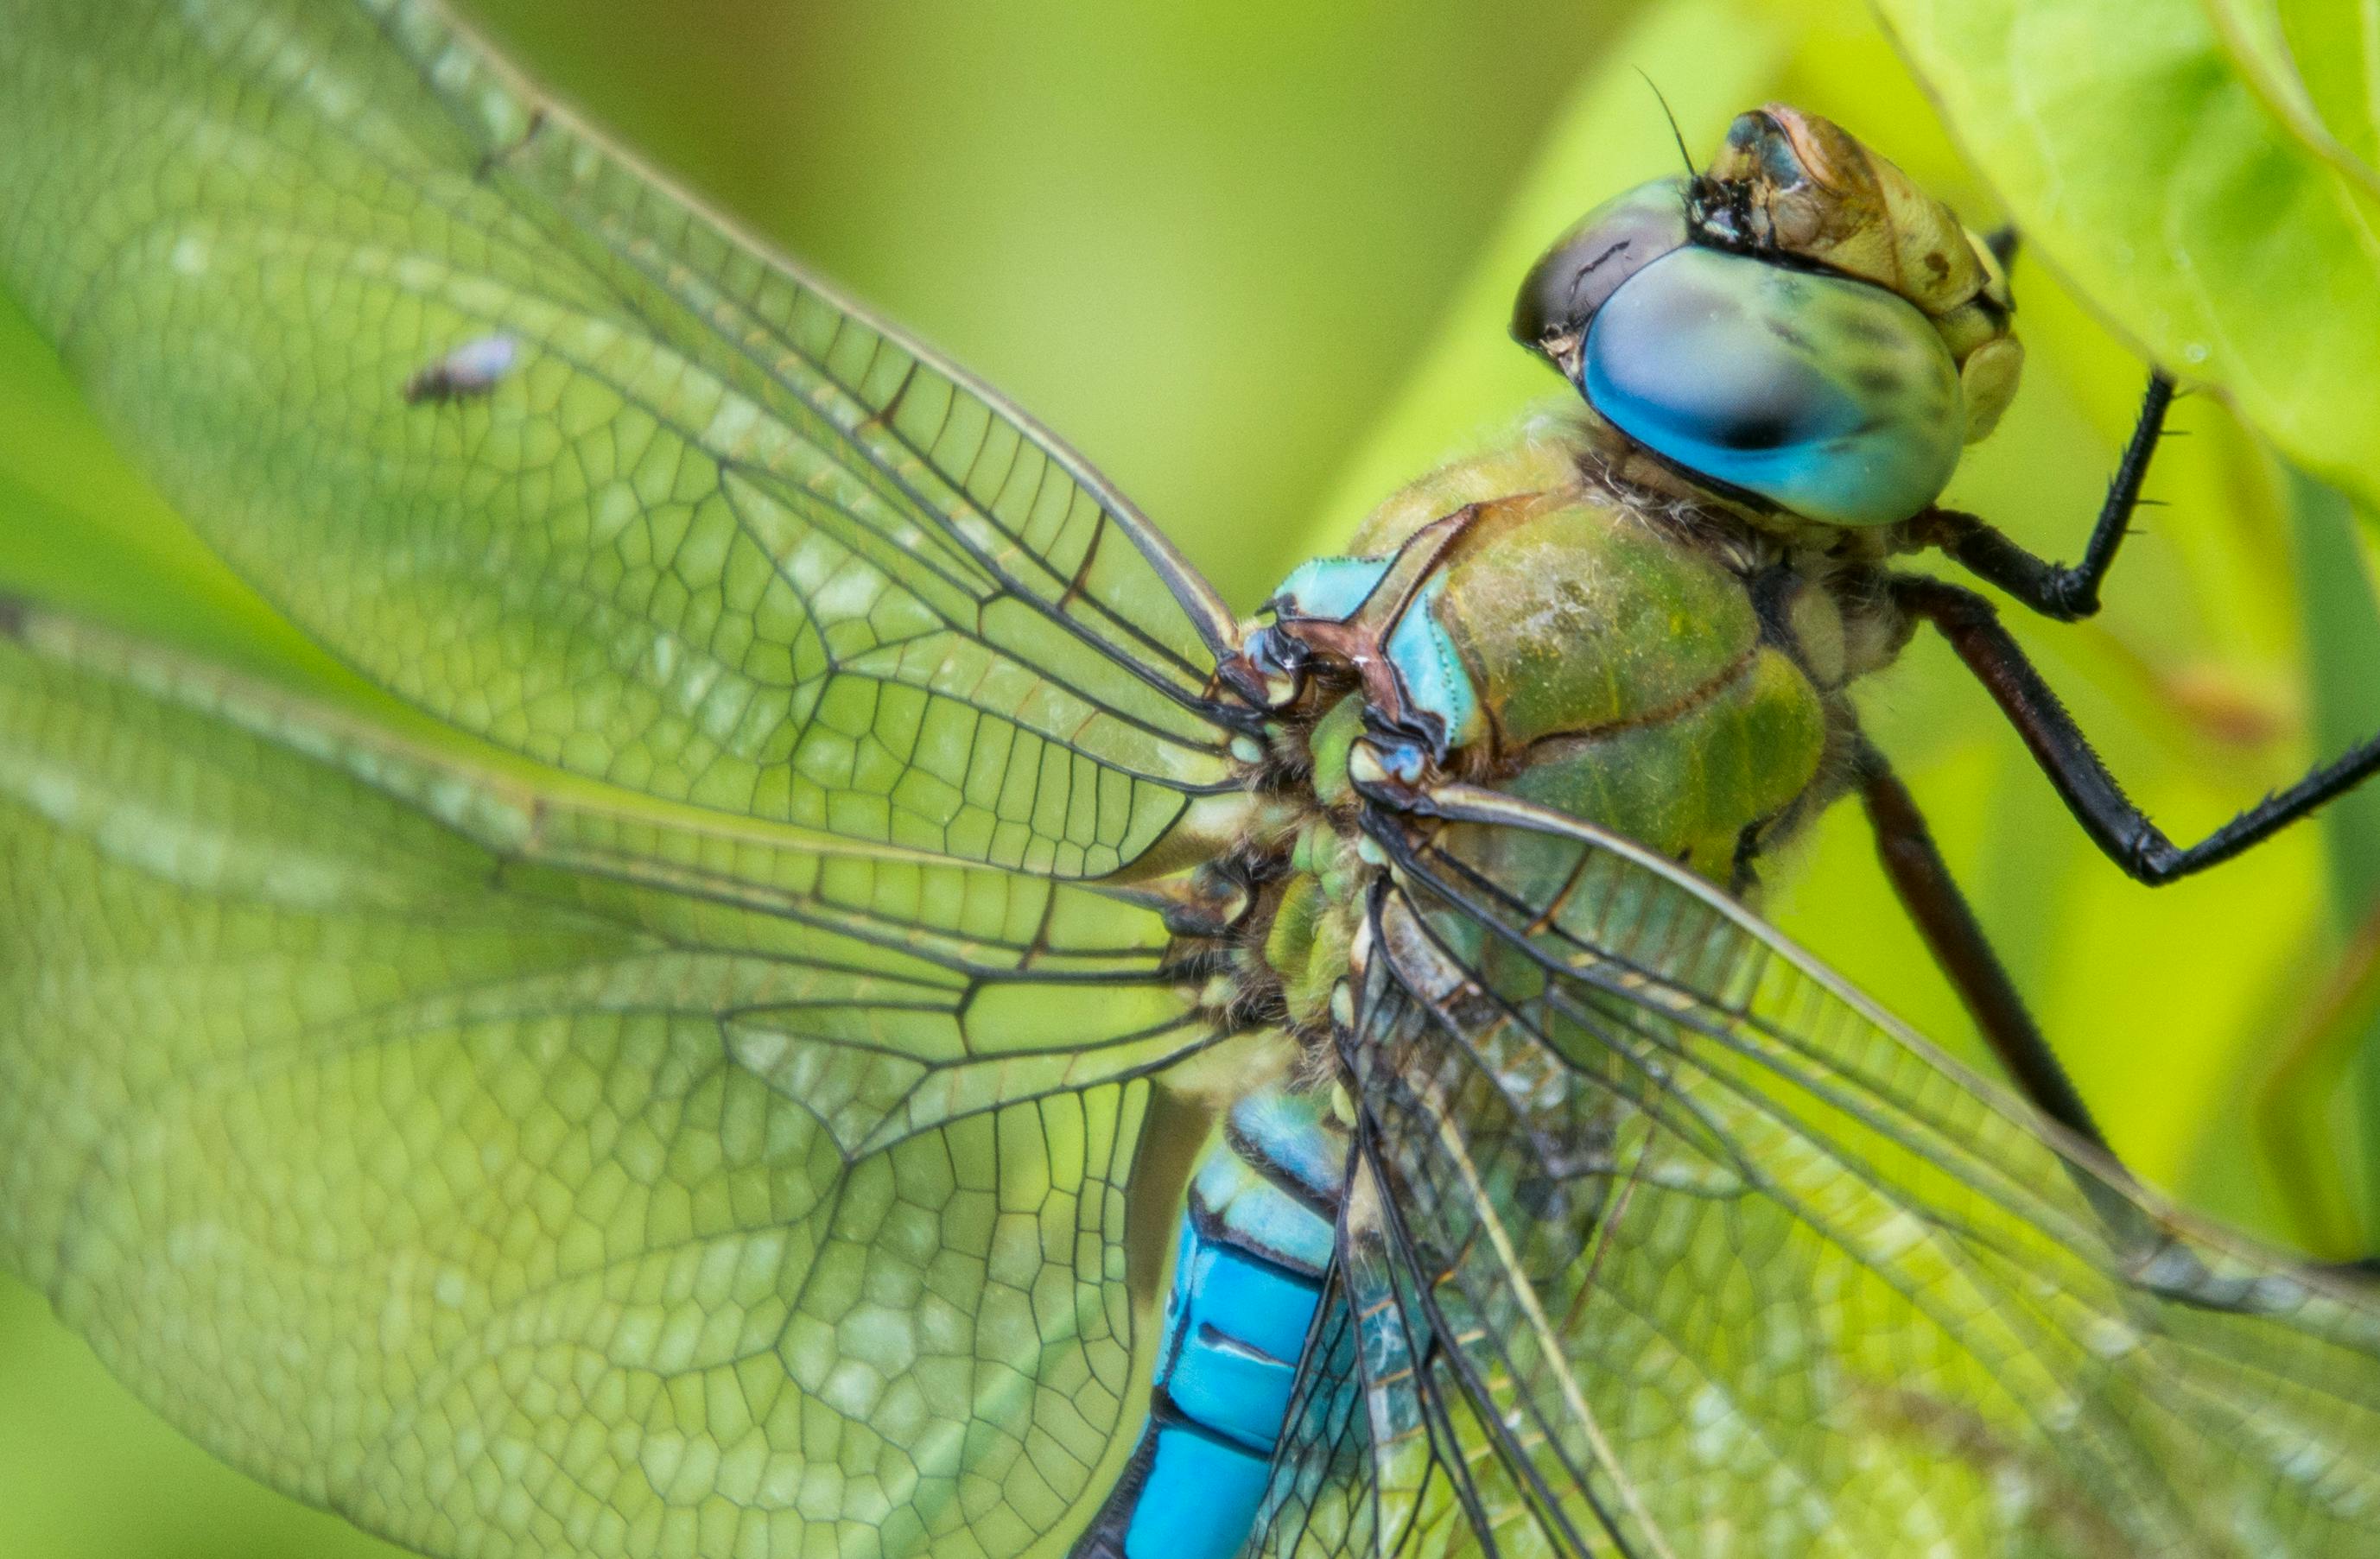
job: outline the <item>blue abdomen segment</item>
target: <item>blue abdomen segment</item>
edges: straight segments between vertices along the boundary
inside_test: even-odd
[[[1137,1490],[1120,1553],[1128,1559],[1234,1559],[1249,1534],[1268,1480],[1270,1456],[1209,1434],[1194,1422],[1167,1423],[1154,1418],[1144,1440],[1152,1460]]]
[[[1300,1355],[1318,1303],[1334,1239],[1333,1212],[1345,1161],[1346,1139],[1318,1094],[1267,1090],[1240,1102],[1193,1175],[1163,1316],[1148,1421],[1130,1466],[1075,1552],[1081,1559],[1232,1559],[1249,1537],[1287,1413]]]

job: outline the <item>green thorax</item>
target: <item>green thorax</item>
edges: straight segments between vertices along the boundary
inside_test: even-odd
[[[1431,773],[1505,791],[1625,834],[1741,892],[1751,886],[1750,863],[1838,793],[1851,726],[1844,685],[1896,654],[1906,629],[1866,586],[1874,545],[1849,558],[1744,525],[1723,511],[1680,503],[1610,477],[1575,422],[1541,421],[1502,449],[1442,469],[1390,498],[1360,528],[1346,556],[1310,562],[1291,574],[1273,602],[1279,625],[1308,656],[1305,739],[1325,807],[1346,800],[1348,750],[1357,736],[1420,756]]]

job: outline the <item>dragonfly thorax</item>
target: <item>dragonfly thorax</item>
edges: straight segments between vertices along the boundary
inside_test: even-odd
[[[1272,602],[1277,621],[1257,651],[1298,667],[1304,682],[1283,718],[1304,734],[1320,802],[1347,802],[1351,755],[1417,788],[1441,777],[1492,787],[1619,831],[1740,891],[1752,886],[1754,863],[1839,793],[1852,729],[1846,685],[1896,656],[1907,626],[1873,586],[1890,533],[1840,531],[1824,550],[1779,536],[1728,511],[1634,482],[1610,466],[1579,421],[1539,420],[1509,446],[1435,473],[1389,500],[1361,527],[1347,556],[1317,560],[1293,573]]]

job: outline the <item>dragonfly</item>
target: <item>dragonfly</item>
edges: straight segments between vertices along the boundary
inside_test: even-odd
[[[2186,849],[2134,811],[1979,595],[1895,562],[1930,549],[2053,616],[2088,614],[2155,443],[2162,379],[2082,565],[2050,565],[1935,499],[2015,390],[2020,361],[2001,256],[1842,129],[1779,105],[1741,116],[1709,166],[1599,206],[1522,282],[1513,332],[1573,387],[1495,449],[1418,479],[1244,622],[1091,466],[986,387],[707,211],[539,92],[428,0],[0,2],[0,278],[193,530],[346,679],[301,688],[21,597],[0,620],[0,1251],[127,1384],[188,1434],[252,1475],[429,1555],[1281,1556],[2380,1553],[2380,1301],[2368,1285],[2192,1222],[2103,1152],[1847,695],[1928,624],[1948,634],[2110,855],[2158,879],[2243,850],[2372,767],[2358,752]],[[1922,925],[2010,1061],[2016,1090],[1960,1068],[1748,910],[1763,855],[1857,791]]]

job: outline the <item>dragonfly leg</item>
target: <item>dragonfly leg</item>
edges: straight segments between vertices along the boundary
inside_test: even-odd
[[[1913,799],[1882,755],[1862,738],[1854,759],[1861,794],[1884,868],[1931,950],[2012,1081],[2038,1109],[2113,1159],[2115,1155],[2046,1039],[2037,1026],[1945,863]]]
[[[1899,574],[1890,582],[1894,598],[1905,612],[1937,628],[2002,709],[2087,835],[2109,858],[2140,882],[2158,887],[2240,854],[2380,769],[2380,737],[2371,738],[2248,808],[2192,845],[2178,846],[2127,796],[2056,695],[2006,629],[1989,601],[1972,591],[1928,577]]]
[[[1920,538],[2033,610],[2066,622],[2092,616],[2100,609],[2099,588],[2129,531],[2174,392],[2174,381],[2153,370],[2139,416],[2079,564],[2052,563],[2030,551],[1976,516],[1951,510],[1931,509],[1913,522]]]

